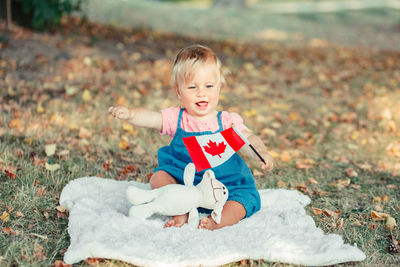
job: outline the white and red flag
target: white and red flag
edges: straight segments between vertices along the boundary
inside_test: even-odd
[[[236,128],[232,128],[232,127],[214,134],[186,137],[182,139],[198,172],[202,170],[218,166],[225,162],[248,142],[247,141]]]

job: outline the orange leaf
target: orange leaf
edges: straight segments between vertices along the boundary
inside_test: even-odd
[[[65,261],[60,260],[56,260],[52,266],[53,267],[72,267],[72,265],[70,265],[63,262]]]
[[[83,139],[87,139],[91,138],[92,134],[91,131],[90,131],[87,129],[83,127],[81,129],[80,127],[79,134],[79,138]]]
[[[2,231],[3,231],[4,234],[9,235],[15,235],[15,231],[10,227],[3,227]]]
[[[20,217],[24,217],[24,214],[18,211],[16,211],[15,214],[15,216]]]
[[[315,215],[319,215],[323,214],[323,210],[318,208],[312,208],[313,212]]]
[[[323,211],[326,216],[331,217],[335,219],[339,218],[339,217],[341,213],[339,210],[333,211],[325,209]]]
[[[85,260],[85,263],[92,266],[97,265],[101,262],[100,261],[99,258],[89,258]]]
[[[369,229],[372,230],[377,228],[378,226],[378,224],[370,224]]]
[[[107,170],[105,171],[110,171],[111,165],[110,163],[103,163],[103,169]]]
[[[353,178],[358,176],[358,173],[354,170],[355,169],[350,167],[346,169],[346,173],[348,177]]]
[[[289,153],[290,152],[285,151],[281,153],[280,156],[280,160],[284,162],[289,162],[291,161],[291,157]]]
[[[385,213],[375,212],[377,211],[371,211],[371,216],[374,221],[384,221],[387,217],[388,219],[389,215]]]
[[[12,179],[15,179],[16,177],[16,167],[10,166],[5,167],[1,168],[1,163],[0,165],[0,170],[3,170],[8,177]]]
[[[381,200],[386,203],[388,203],[390,199],[390,197],[386,195],[382,196]]]
[[[14,119],[9,122],[9,127],[12,128],[13,128],[19,131],[23,130],[23,127],[21,119]]]
[[[43,248],[44,249],[41,245],[37,244],[34,244],[34,255],[35,259],[41,261],[47,259],[47,258],[43,252]]]
[[[318,184],[318,181],[314,180],[316,179],[310,178],[306,181],[310,184]]]
[[[37,191],[36,195],[40,197],[42,197],[46,195],[46,190],[43,186],[41,189],[40,187]]]
[[[376,196],[375,198],[374,196],[374,200],[373,198],[372,203],[381,202],[382,201],[381,197]]]
[[[280,180],[280,181],[277,182],[277,187],[282,188],[283,186],[284,188],[286,184],[284,183],[286,182],[284,182]]]
[[[66,206],[62,206],[60,205],[55,208],[55,209],[60,212],[65,213],[63,212],[68,212],[68,208]]]
[[[296,162],[296,168],[299,169],[308,169],[312,168],[315,162],[314,160],[310,159],[303,159]]]
[[[119,143],[119,147],[123,149],[128,150],[130,149],[129,143],[127,141],[123,140]]]
[[[342,229],[344,228],[344,220],[342,217],[337,224],[337,228]]]

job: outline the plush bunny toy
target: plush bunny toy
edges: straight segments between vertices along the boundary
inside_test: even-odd
[[[133,217],[146,219],[155,213],[168,216],[172,216],[185,214],[189,212],[188,224],[193,227],[198,227],[199,217],[197,208],[200,207],[212,210],[211,216],[216,223],[220,223],[222,210],[225,203],[228,197],[228,190],[221,182],[216,179],[213,171],[207,170],[204,174],[201,182],[196,187],[193,184],[195,173],[195,167],[193,163],[189,163],[185,168],[184,173],[184,185],[178,184],[172,184],[151,190],[146,190],[140,189],[134,186],[128,186],[126,193],[127,198],[133,205],[129,211],[129,215]]]

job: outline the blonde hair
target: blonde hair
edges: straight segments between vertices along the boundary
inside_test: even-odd
[[[199,45],[192,45],[181,49],[176,56],[173,64],[172,73],[172,85],[176,86],[178,82],[182,79],[186,79],[190,77],[201,65],[208,63],[215,63],[220,75],[220,78],[222,85],[226,83],[221,69],[221,63],[219,59],[213,51],[209,48],[205,46]]]

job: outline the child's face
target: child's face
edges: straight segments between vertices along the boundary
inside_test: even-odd
[[[218,104],[221,84],[221,78],[219,72],[215,63],[204,63],[196,72],[192,74],[184,81],[179,82],[176,89],[182,104],[191,116],[202,119],[207,119],[215,115],[216,108]]]

